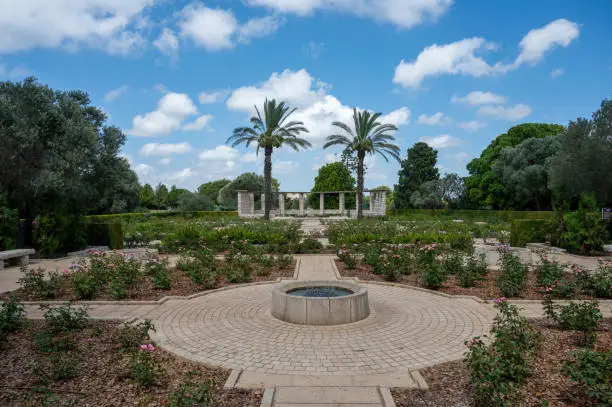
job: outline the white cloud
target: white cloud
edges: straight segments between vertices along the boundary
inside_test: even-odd
[[[491,105],[504,104],[508,98],[504,96],[498,95],[488,91],[485,92],[481,91],[473,91],[462,97],[458,97],[457,95],[454,95],[451,100],[454,103],[462,103],[474,106],[481,105]]]
[[[427,125],[439,125],[444,124],[444,120],[445,118],[442,112],[437,112],[429,116],[422,114],[418,117],[417,122],[418,124]]]
[[[514,121],[522,119],[528,116],[532,113],[532,109],[528,105],[522,104],[518,104],[512,107],[496,106],[484,106],[478,109],[479,114],[510,121]]]
[[[534,64],[541,60],[546,52],[557,47],[566,47],[579,36],[580,30],[576,23],[563,19],[558,19],[541,28],[531,30],[520,42],[521,52],[513,65],[519,66],[524,62]]]
[[[144,28],[142,23],[143,13],[147,7],[153,4],[153,0],[133,0],[129,1],[109,0],[60,0],[48,1],[26,0],[16,1],[2,0],[0,18],[0,52],[14,52],[40,48],[62,48],[77,49],[82,46],[103,49],[110,53],[126,55],[143,46],[144,40],[140,33]]]
[[[353,14],[360,16],[372,18],[378,21],[391,23],[401,28],[410,28],[427,20],[435,20],[449,9],[453,1],[451,0],[333,0],[247,0],[248,4],[267,7],[279,12],[306,15],[318,9],[330,9]]]
[[[267,81],[254,86],[246,86],[234,90],[226,102],[229,109],[246,112],[250,114],[254,114],[254,105],[261,106],[266,98],[273,98],[286,101],[290,105],[299,109],[292,117],[293,120],[302,121],[309,132],[301,135],[316,145],[330,135],[339,130],[331,125],[332,121],[352,122],[352,108],[343,104],[335,97],[327,93],[329,85],[315,79],[304,68],[302,70],[296,71],[286,70],[280,73],[273,73]],[[410,112],[408,108],[402,107],[385,115],[381,120],[400,126],[408,123]]]
[[[149,143],[144,145],[140,150],[140,154],[144,156],[151,156],[179,154],[185,154],[192,151],[192,146],[186,142],[171,144]]]
[[[194,122],[188,123],[183,126],[183,130],[188,131],[195,131],[202,130],[203,128],[208,126],[213,117],[212,115],[206,114],[207,115],[202,115],[197,118]]]
[[[172,162],[172,158],[168,157],[167,157],[159,160],[159,164],[164,165],[168,165]]]
[[[237,159],[239,156],[238,150],[232,147],[225,145],[217,145],[214,149],[202,151],[199,155],[200,160],[203,161],[209,160],[213,161],[218,160],[222,161],[233,160]]]
[[[169,181],[173,181],[178,183],[182,183],[183,182],[187,179],[196,175],[196,173],[190,168],[185,168],[181,170],[179,170],[169,175],[165,175],[163,178]]]
[[[469,75],[476,77],[493,74],[493,69],[482,57],[476,56],[476,52],[491,48],[493,44],[489,43],[482,38],[474,37],[444,45],[435,44],[427,47],[419,54],[414,62],[406,62],[402,59],[400,63],[396,68],[393,82],[407,88],[418,88],[425,78],[444,74],[455,75]]]
[[[203,47],[209,51],[217,51],[233,48],[237,42],[248,42],[253,38],[259,38],[272,34],[278,29],[280,22],[276,17],[270,16],[252,19],[243,24],[239,23],[231,10],[226,10],[218,8],[213,9],[200,4],[193,3],[185,7],[182,11],[182,19],[179,24],[181,35],[191,39],[195,44]]]
[[[229,92],[227,91],[216,91],[208,93],[206,92],[201,92],[199,95],[199,100],[200,104],[210,104],[215,103],[219,101],[227,96]]]
[[[176,35],[172,29],[164,28],[162,32],[158,38],[152,44],[161,52],[171,57],[176,57],[179,49],[179,41]]]
[[[440,149],[453,147],[461,144],[462,140],[456,138],[446,134],[441,135],[432,137],[420,137],[419,141],[427,143],[431,147],[435,149]]]
[[[280,174],[285,174],[294,173],[297,169],[298,168],[300,163],[298,162],[288,160],[286,161],[278,160],[274,162],[273,169],[274,172]]]
[[[486,123],[475,120],[470,120],[472,121],[467,121],[461,122],[457,125],[461,128],[467,131],[474,132],[486,127]]]
[[[132,155],[131,155],[127,153],[119,153],[118,156],[127,160],[127,161],[131,168],[132,167],[134,166],[134,161]]]
[[[563,75],[564,73],[564,69],[560,68],[556,68],[558,69],[553,69],[550,74],[553,79]]]
[[[403,58],[396,67],[393,82],[405,88],[419,88],[421,84],[426,78],[444,75],[465,75],[475,77],[505,73],[518,68],[525,63],[536,64],[543,58],[545,53],[557,47],[567,47],[579,34],[579,29],[577,24],[564,19],[558,19],[541,28],[531,30],[520,42],[521,53],[511,65],[498,62],[492,65],[486,62],[478,53],[497,50],[498,45],[479,37],[468,38],[448,44],[440,45],[434,44],[423,49],[413,62],[406,62]]]
[[[113,101],[120,97],[123,93],[129,89],[129,87],[125,85],[123,85],[106,93],[104,96],[104,100],[108,102]]]
[[[144,115],[138,115],[133,118],[132,130],[128,132],[134,136],[153,137],[164,135],[180,129],[183,121],[189,116],[197,114],[197,109],[195,105],[188,95],[179,93],[169,92],[160,99],[156,110]]]
[[[458,152],[460,153],[453,154],[451,157],[453,160],[459,163],[463,163],[467,162],[468,158],[469,158],[469,154],[465,152]]]
[[[142,164],[135,165],[134,170],[139,177],[146,177],[155,173],[155,169],[151,166],[146,164]]]
[[[261,161],[263,161],[263,155],[259,154],[259,155],[254,152],[250,152],[252,153],[247,153],[242,155],[240,159],[242,161],[240,162],[249,163],[255,163]]]
[[[339,154],[329,153],[324,153],[321,157],[321,155],[314,156],[316,157],[313,159],[312,169],[313,171],[317,171],[324,165],[331,163],[336,162],[340,160]]]

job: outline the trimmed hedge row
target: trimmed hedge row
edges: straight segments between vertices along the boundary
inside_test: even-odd
[[[87,241],[88,245],[97,246],[108,246],[111,250],[122,249],[124,248],[122,226],[120,222],[106,223],[90,223],[87,224]]]
[[[460,219],[476,221],[497,221],[508,222],[517,219],[549,219],[554,215],[552,211],[507,211],[501,210],[463,210],[441,209],[393,209],[388,211],[388,215],[392,217],[399,217],[414,218],[422,217],[437,218]]]
[[[181,217],[191,219],[198,219],[209,218],[213,219],[228,218],[238,218],[238,211],[205,211],[185,212],[165,211],[163,212],[131,213],[112,214],[104,215],[91,215],[86,217],[87,221],[98,223],[105,223],[117,220],[139,220],[144,221],[148,219],[154,218]]]
[[[510,246],[523,247],[528,243],[542,243],[547,240],[549,233],[549,225],[548,220],[538,219],[516,219],[511,222]]]

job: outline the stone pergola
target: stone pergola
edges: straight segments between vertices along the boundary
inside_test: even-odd
[[[352,194],[357,195],[355,191],[296,192],[283,191],[278,193],[278,208],[271,211],[274,216],[316,216],[335,215],[352,217],[356,217],[357,211],[357,207],[349,209],[345,207],[345,194]],[[265,195],[261,193],[261,210],[255,210],[255,192],[244,190],[238,190],[238,212],[240,217],[255,217],[260,216],[264,213]],[[363,211],[364,216],[386,216],[386,190],[376,189],[363,191],[370,194],[370,209]],[[339,199],[339,209],[325,209],[325,194],[330,195],[338,195]],[[319,209],[306,209],[305,203],[306,197],[311,194],[319,194]],[[297,196],[299,204],[299,209],[295,210],[286,210],[285,205],[285,197],[290,195]]]

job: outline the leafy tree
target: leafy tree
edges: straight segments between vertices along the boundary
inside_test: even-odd
[[[465,189],[463,179],[454,173],[446,174],[441,178],[425,182],[412,195],[410,201],[412,207],[434,209],[448,207],[458,208],[463,207],[463,203],[465,198]]]
[[[160,183],[156,186],[155,193],[155,200],[158,207],[159,208],[166,208],[168,205],[168,200],[169,192],[165,184]]]
[[[551,136],[543,138],[528,138],[515,147],[507,147],[501,150],[500,155],[492,169],[504,187],[505,201],[505,207],[517,210],[526,210],[530,209],[541,210],[551,210],[552,191],[549,186],[549,177],[551,162],[561,146],[561,136]]]
[[[222,188],[231,183],[231,180],[225,179],[220,179],[222,180],[217,180],[209,182],[202,184],[198,187],[198,193],[206,195],[212,199],[215,204],[219,205],[218,198],[219,192]]]
[[[178,199],[178,206],[180,211],[188,212],[195,211],[211,211],[216,209],[215,204],[209,196],[197,193],[187,192],[180,195]]]
[[[280,148],[285,145],[298,152],[300,148],[306,148],[311,146],[310,142],[298,137],[301,132],[308,132],[301,121],[291,121],[286,123],[287,119],[298,109],[292,109],[284,102],[277,103],[275,99],[264,101],[264,114],[263,118],[255,105],[257,115],[250,118],[252,127],[241,127],[234,129],[233,134],[226,142],[235,147],[240,144],[244,144],[248,147],[254,142],[257,146],[256,152],[263,148],[265,154],[264,165],[264,182],[265,206],[264,219],[269,220],[272,203],[272,163],[271,156],[274,148]]]
[[[315,178],[314,186],[311,192],[340,191],[353,191],[355,187],[355,180],[349,171],[342,162],[336,162],[322,166],[319,170],[318,174]],[[336,195],[325,195],[325,207],[330,209],[339,207],[339,197]],[[312,208],[319,208],[320,200],[319,194],[314,193],[309,195],[309,203]],[[355,203],[354,196],[349,195],[345,195],[345,207],[348,208],[354,207]]]
[[[392,143],[396,138],[389,133],[397,130],[397,126],[390,124],[383,124],[377,121],[382,114],[380,113],[372,113],[368,111],[359,111],[355,108],[353,112],[353,123],[354,129],[345,123],[334,121],[332,125],[342,130],[345,134],[334,134],[327,137],[324,148],[337,145],[344,146],[354,152],[357,157],[357,216],[360,220],[363,216],[363,211],[362,204],[363,200],[364,178],[364,160],[366,154],[374,155],[379,154],[388,162],[387,154],[399,161],[399,147]]]
[[[476,206],[483,207],[492,207],[496,209],[508,207],[508,202],[509,198],[506,194],[504,185],[493,170],[494,163],[499,157],[503,148],[508,147],[515,147],[525,140],[531,138],[542,138],[559,134],[565,130],[563,126],[555,124],[531,123],[527,123],[512,127],[507,132],[496,137],[485,149],[479,157],[468,163],[467,168],[470,174],[465,180],[470,201]]]
[[[264,189],[264,177],[253,172],[249,173],[244,173],[235,178],[232,182],[227,185],[220,190],[218,196],[219,204],[228,209],[237,209],[237,190],[245,190],[259,194],[263,193]],[[273,190],[277,192],[280,188],[280,184],[276,179],[272,178],[272,182]]]
[[[425,183],[439,179],[439,173],[436,167],[437,161],[437,151],[424,142],[419,142],[407,150],[407,159],[401,161],[401,168],[399,172],[399,180],[397,185],[395,185],[394,204],[396,208],[407,208],[414,207],[411,203],[412,195]]]
[[[168,194],[168,199],[167,203],[170,208],[174,208],[178,207],[179,199],[183,194],[190,193],[190,191],[185,189],[179,189],[174,185],[172,185],[170,190]]]
[[[551,184],[554,189],[563,191],[572,202],[577,202],[583,193],[594,193],[599,205],[612,206],[612,100],[603,100],[600,107],[593,115],[591,120],[580,118],[575,121],[570,122],[562,138],[560,150],[551,162]]]
[[[152,208],[156,208],[157,206],[156,200],[155,193],[151,185],[147,183],[142,188],[140,192],[140,202],[143,207],[151,209]]]
[[[26,219],[25,225],[29,227],[36,216],[42,212],[74,217],[89,212],[108,212],[112,210],[127,210],[137,205],[138,195],[137,178],[118,153],[127,138],[119,129],[105,124],[107,117],[101,110],[91,105],[89,95],[80,91],[56,91],[37,82],[35,78],[30,77],[21,82],[0,82],[0,190],[5,192],[10,206],[18,210],[20,217]],[[30,230],[26,230],[26,236],[30,235]]]
[[[350,147],[346,147],[341,153],[340,160],[344,165],[350,172],[352,174],[357,174],[358,164],[358,160],[356,156]],[[367,167],[364,163],[364,172],[367,172]]]

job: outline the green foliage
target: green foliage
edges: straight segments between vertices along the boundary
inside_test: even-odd
[[[188,192],[190,193],[183,193],[178,200],[178,206],[179,210],[184,212],[205,211],[211,211],[215,209],[215,205],[213,201],[209,196],[201,194]]]
[[[447,207],[464,207],[466,198],[464,180],[454,173],[449,174],[445,174],[442,178],[424,182],[412,194],[409,199],[411,207],[418,208],[428,208],[433,209]]]
[[[18,302],[15,297],[10,297],[9,299],[4,301],[0,306],[0,344],[4,343],[8,334],[17,331],[23,323],[25,312],[23,304]]]
[[[160,183],[156,186],[155,191],[155,200],[159,208],[166,208],[168,207],[168,203],[169,193],[167,188],[165,184]]]
[[[141,386],[146,387],[150,387],[154,385],[157,377],[162,370],[160,364],[156,359],[154,354],[155,350],[155,346],[150,345],[142,345],[140,351],[132,353],[132,360],[130,372],[133,379]]]
[[[0,193],[0,250],[9,250],[17,248],[17,241],[19,233],[19,226],[20,222],[17,210],[9,208],[3,195]]]
[[[176,208],[178,205],[179,199],[182,195],[190,192],[189,190],[176,188],[177,187],[173,184],[168,194],[167,202],[167,206],[170,208]],[[216,195],[215,198],[216,200]]]
[[[612,350],[608,350],[603,352],[599,352],[588,349],[582,349],[572,353],[572,358],[563,362],[563,366],[561,372],[579,385],[590,400],[597,405],[604,406],[608,406],[612,405]]]
[[[581,289],[587,294],[600,298],[612,298],[612,262],[602,260],[593,274],[586,270],[581,270],[578,281]]]
[[[504,297],[515,297],[520,295],[524,288],[526,283],[528,271],[528,267],[520,262],[519,257],[513,254],[502,247],[500,250],[500,272],[495,283]]]
[[[562,280],[567,268],[567,266],[559,263],[555,261],[551,261],[545,256],[541,256],[540,261],[536,268],[537,282],[542,287],[550,287]]]
[[[597,203],[593,195],[582,195],[580,199],[579,207],[578,211],[565,213],[563,217],[564,225],[563,232],[559,239],[561,246],[562,247],[573,253],[586,254],[591,254],[595,251],[601,251],[607,235],[606,225],[601,219],[600,213],[596,212]]]
[[[73,308],[71,303],[50,308],[44,313],[44,318],[49,329],[53,332],[63,332],[80,330],[86,327],[87,323],[87,319],[89,316],[86,307]]]
[[[479,257],[471,256],[467,257],[465,264],[460,267],[458,267],[454,273],[461,287],[468,288],[473,287],[477,281],[483,280],[488,271],[484,253]]]
[[[56,382],[69,380],[74,378],[78,375],[81,365],[81,360],[77,357],[69,353],[58,353],[50,355],[48,360],[50,368],[46,375],[49,379]]]
[[[345,248],[344,247],[338,251],[337,255],[339,259],[343,262],[348,270],[352,270],[356,269],[358,261],[355,255]]]
[[[94,246],[107,246],[113,250],[118,250],[123,249],[123,238],[122,223],[115,221],[111,221],[103,223],[97,223],[87,222],[87,244]]]
[[[308,198],[310,207],[315,208],[319,208],[320,201],[319,194],[313,192],[336,191],[353,191],[355,187],[355,180],[348,169],[340,162],[333,162],[325,165],[319,168],[318,174],[315,178],[315,182],[312,191]],[[339,208],[339,197],[336,195],[325,195],[325,209],[335,209]],[[355,205],[355,200],[353,194],[347,194],[345,197],[345,208],[353,208]]]
[[[236,210],[237,206],[237,190],[246,190],[250,192],[254,192],[256,195],[264,193],[264,177],[253,172],[250,173],[244,173],[238,176],[230,183],[220,189],[218,196],[218,203],[225,208]],[[272,188],[275,192],[279,190],[279,183],[276,179],[272,178]]]
[[[140,205],[146,208],[154,209],[158,207],[157,201],[156,200],[155,193],[151,185],[147,183],[142,188],[140,191]]]
[[[97,291],[98,286],[98,282],[94,275],[84,270],[75,270],[71,272],[70,276],[72,284],[75,294],[76,298],[82,300],[89,300],[93,298]]]
[[[465,356],[470,372],[470,384],[473,389],[476,406],[490,406],[509,407],[517,405],[516,397],[519,389],[529,374],[534,361],[539,341],[539,335],[529,324],[526,318],[520,315],[517,307],[502,300],[497,302],[496,306],[498,312],[491,330],[492,340],[490,344],[486,344],[479,336],[465,342],[468,349]]]
[[[195,382],[190,381],[186,383],[182,383],[178,389],[172,392],[169,396],[169,407],[207,407],[213,405],[214,399],[213,394],[208,386]]]
[[[500,178],[493,170],[494,163],[499,159],[503,149],[507,147],[514,147],[531,138],[542,138],[557,135],[564,131],[564,127],[556,124],[528,123],[512,127],[504,134],[497,136],[481,154],[479,158],[472,160],[467,166],[470,176],[465,180],[469,198],[476,207],[511,208],[514,201],[514,197],[509,197],[504,184]]]
[[[198,187],[198,193],[202,195],[208,196],[214,203],[215,205],[219,205],[220,203],[218,200],[220,190],[224,187],[233,181],[226,179],[220,179],[222,180],[217,180],[209,182],[202,184]]]
[[[79,214],[63,214],[59,212],[50,212],[42,215],[37,219],[36,226],[37,245],[40,253],[46,256],[57,256],[73,250],[79,250],[86,247],[87,226],[83,217]]]
[[[439,253],[439,247],[435,244],[431,244],[419,248],[418,263],[420,281],[426,288],[435,289],[439,289],[448,278],[448,274],[444,266],[444,264],[437,261],[437,256]]]
[[[602,313],[599,308],[599,304],[595,301],[590,301],[579,303],[570,301],[569,305],[561,306],[558,315],[557,320],[561,328],[569,330],[578,330],[583,332],[583,345],[591,346],[596,341],[596,330],[603,319]]]
[[[59,276],[57,272],[49,272],[46,278],[45,277],[46,273],[44,269],[40,268],[37,269],[29,268],[23,265],[20,269],[22,276],[18,281],[21,286],[27,295],[37,298],[49,299],[55,297],[59,284]]]
[[[149,336],[149,331],[155,331],[155,327],[151,320],[147,319],[136,324],[127,324],[121,325],[118,331],[118,340],[124,350],[133,350],[139,346],[147,340]]]
[[[548,240],[549,233],[548,232],[548,223],[546,220],[536,219],[516,219],[511,222],[510,240],[510,244],[515,247],[524,247],[528,243],[535,243],[537,242],[542,243]]]
[[[408,149],[407,158],[401,161],[401,168],[399,172],[399,180],[397,185],[395,185],[394,196],[394,204],[396,208],[409,208],[413,207],[410,200],[413,194],[426,182],[437,180],[440,176],[436,166],[437,160],[437,151],[432,148],[427,144],[422,142],[418,142],[412,147]]]

